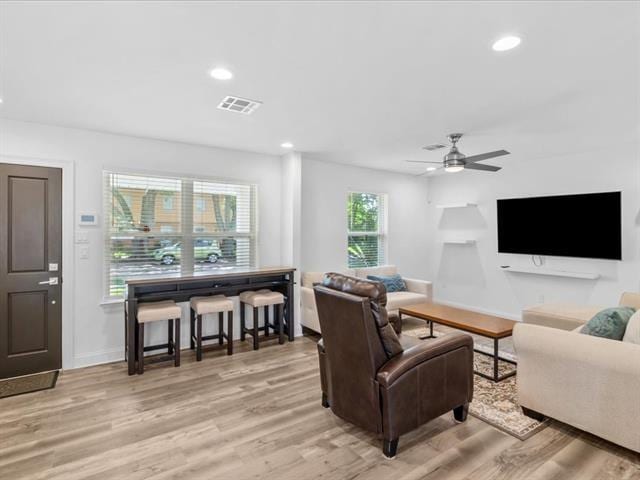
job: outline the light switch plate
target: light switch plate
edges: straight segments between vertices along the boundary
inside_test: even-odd
[[[87,243],[89,242],[88,237],[88,231],[78,230],[75,235],[75,240],[77,244]]]
[[[80,259],[88,259],[89,257],[89,247],[87,246],[83,246],[79,248],[79,255]]]

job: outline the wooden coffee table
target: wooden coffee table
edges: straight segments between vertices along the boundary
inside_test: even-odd
[[[399,308],[400,321],[403,315],[418,318],[426,321],[429,325],[430,334],[419,338],[434,338],[433,331],[433,322],[492,339],[493,343],[493,355],[474,349],[478,353],[493,357],[493,376],[474,370],[475,374],[493,381],[498,382],[515,375],[516,369],[503,375],[499,375],[498,368],[498,361],[500,360],[516,365],[514,361],[500,357],[498,348],[499,340],[511,336],[513,328],[516,322],[508,319],[435,303],[430,302]]]

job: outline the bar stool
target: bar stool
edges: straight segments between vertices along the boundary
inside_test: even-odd
[[[196,349],[196,357],[197,361],[201,361],[202,357],[202,341],[218,339],[221,346],[226,338],[227,343],[227,354],[232,356],[233,350],[233,301],[223,295],[214,295],[216,296],[196,297],[192,297],[190,301],[191,308],[190,329],[190,345],[191,349]],[[202,315],[218,313],[219,329],[217,334],[202,337]],[[223,328],[224,316],[225,311],[227,314],[227,332],[225,333]],[[197,331],[194,336],[194,329]]]
[[[263,330],[265,338],[269,336],[269,329],[278,330],[280,344],[284,344],[284,304],[285,298],[283,294],[266,289],[262,289],[257,291],[248,291],[240,293],[241,331],[241,340],[244,341],[247,333],[253,337],[253,350],[259,349],[259,331]],[[253,306],[253,326],[250,330],[246,328],[245,319],[245,305]],[[264,307],[264,327],[259,327],[259,308]],[[269,306],[273,306],[274,312],[274,320],[278,321],[277,325],[269,322]]]
[[[167,348],[168,354],[173,355],[175,368],[180,366],[180,326],[181,308],[175,304],[172,300],[144,303],[140,304],[137,310],[136,326],[138,342],[137,349],[138,360],[137,371],[138,374],[143,374],[144,370],[144,352],[149,351]],[[144,337],[145,323],[154,322],[163,320],[168,320],[168,342],[164,344],[153,345],[144,347]],[[174,336],[174,326],[175,328],[175,339]]]

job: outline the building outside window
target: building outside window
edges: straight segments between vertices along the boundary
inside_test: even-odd
[[[105,286],[103,295],[107,298],[123,297],[126,279],[214,271],[233,267],[255,267],[257,244],[256,215],[257,186],[202,178],[160,177],[112,172],[104,172],[105,265],[104,270]]]

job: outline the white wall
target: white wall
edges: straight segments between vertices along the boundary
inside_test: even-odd
[[[356,191],[388,194],[388,263],[397,265],[401,274],[410,277],[429,279],[427,268],[427,241],[429,229],[427,222],[427,184],[425,178],[308,159],[303,157],[302,168],[302,271],[315,271],[344,270],[347,263],[347,196],[350,191]]]
[[[518,318],[523,307],[543,302],[575,302],[609,306],[616,305],[622,290],[640,291],[640,163],[637,144],[618,147],[613,146],[607,150],[546,159],[527,159],[514,154],[499,162],[504,167],[499,173],[467,172],[434,176],[429,179],[429,197],[428,222],[433,228],[428,245],[430,277],[434,280],[434,295],[436,300],[454,303]],[[613,261],[546,257],[546,267],[556,269],[580,272],[598,272],[602,277],[595,281],[508,273],[499,269],[500,265],[532,266],[530,256],[497,254],[496,199],[526,196],[613,191],[623,191],[623,261]],[[478,203],[478,207],[459,208],[442,210],[435,208],[437,204],[468,202]],[[478,240],[475,245],[443,245],[443,239],[473,238]],[[594,230],[592,235],[606,235],[606,232]]]
[[[102,213],[102,169],[124,169],[145,172],[199,175],[244,181],[258,184],[259,224],[258,258],[261,265],[276,265],[281,263],[281,159],[274,156],[131,137],[6,120],[0,120],[0,155],[16,158],[52,159],[73,162],[75,173],[75,215],[81,211],[93,211]],[[124,335],[122,305],[100,305],[103,294],[103,232],[100,226],[88,228],[90,255],[89,259],[79,259],[76,250],[75,269],[72,273],[75,279],[72,299],[74,316],[73,365],[65,364],[67,368],[123,358]],[[160,340],[165,329],[158,325],[158,331],[152,334],[151,341]],[[186,310],[182,329],[188,328]],[[188,345],[188,335],[183,335],[184,345]]]
[[[299,152],[290,152],[282,157],[282,213],[281,217],[282,253],[282,265],[301,266],[301,209],[302,157]],[[300,294],[300,271],[298,267],[294,275],[295,280],[294,293],[294,318],[300,319]],[[296,335],[303,334],[299,320],[296,324]]]

